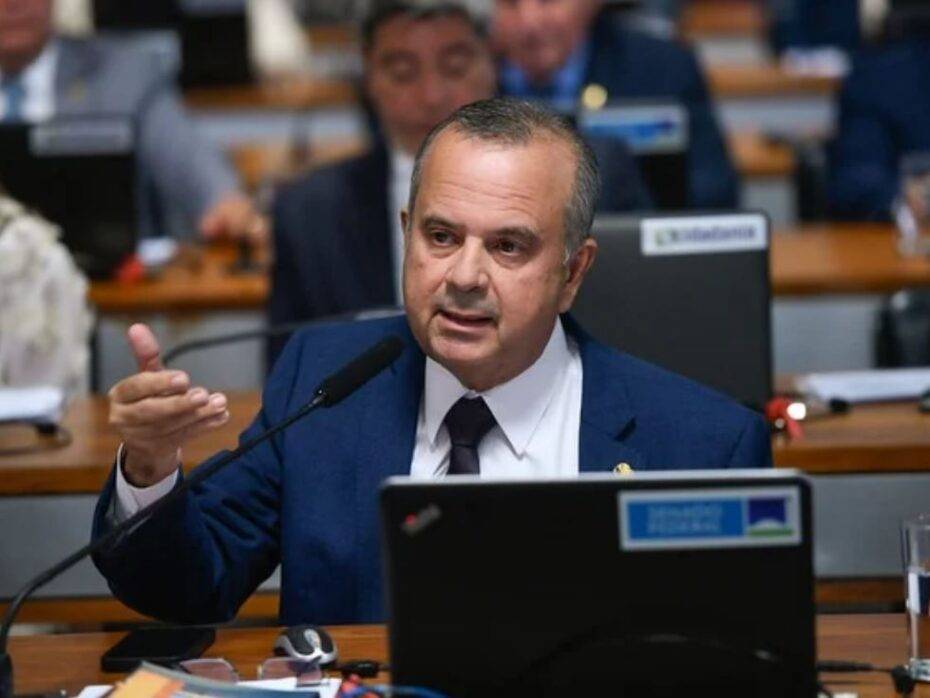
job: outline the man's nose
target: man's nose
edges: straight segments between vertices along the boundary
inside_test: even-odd
[[[432,110],[439,110],[446,106],[448,91],[448,84],[436,71],[428,71],[421,84],[420,91],[420,95],[421,103],[425,109]],[[446,114],[444,112],[438,119],[444,118]]]
[[[458,291],[467,292],[480,291],[487,287],[488,277],[486,265],[487,259],[485,250],[482,242],[478,240],[468,241],[458,250],[454,256],[446,277],[447,282]]]

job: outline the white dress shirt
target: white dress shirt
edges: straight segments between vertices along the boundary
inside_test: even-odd
[[[577,348],[564,331],[558,319],[548,343],[538,360],[524,372],[508,382],[479,394],[468,390],[447,369],[427,357],[424,392],[421,400],[411,474],[416,477],[440,477],[445,475],[449,465],[451,442],[444,420],[449,409],[462,397],[483,397],[497,423],[479,443],[478,450],[481,477],[536,478],[571,476],[578,473],[580,419],[582,395],[582,362]]]
[[[58,49],[55,41],[49,41],[43,50],[35,60],[21,72],[20,79],[25,93],[22,108],[23,119],[28,123],[36,123],[50,119],[54,115],[55,103],[55,81],[58,58]],[[6,117],[7,112],[7,105],[5,97],[0,90],[0,116]],[[4,76],[0,70],[0,81]]]
[[[426,360],[424,392],[420,404],[415,444],[410,473],[413,477],[436,478],[444,476],[448,469],[452,442],[443,421],[449,409],[462,397],[483,397],[497,423],[484,437],[478,447],[481,476],[492,478],[546,478],[572,476],[578,473],[580,419],[582,400],[582,364],[578,348],[565,333],[561,321],[557,320],[550,338],[542,354],[533,365],[512,380],[482,393],[475,393],[464,386],[446,369],[431,359]],[[116,475],[116,521],[124,520],[142,508],[169,493],[176,483],[178,475],[174,473],[155,485],[145,488],[132,487],[122,475],[122,446],[117,456],[119,465]]]
[[[400,212],[407,208],[414,165],[414,157],[402,151],[391,148],[389,155],[390,162],[389,201],[388,212],[390,219],[392,237],[391,242],[391,248],[393,252],[393,278],[397,302],[401,304],[403,297],[403,281],[404,233],[400,217]]]

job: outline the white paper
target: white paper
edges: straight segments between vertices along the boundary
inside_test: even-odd
[[[13,421],[43,423],[56,423],[60,421],[64,408],[64,393],[60,388],[47,386],[28,388],[0,388],[0,423]]]
[[[905,368],[821,373],[814,373],[797,379],[797,388],[802,392],[824,400],[841,399],[853,403],[893,400],[915,399],[930,388],[930,368]]]

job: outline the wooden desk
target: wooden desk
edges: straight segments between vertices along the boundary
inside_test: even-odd
[[[230,87],[197,88],[186,91],[184,96],[186,104],[189,108],[201,111],[220,110],[266,110],[299,111],[327,108],[338,108],[356,106],[358,101],[356,89],[351,82],[338,80],[324,80],[304,78],[277,83],[272,82]]]
[[[269,292],[269,281],[266,273],[233,274],[229,269],[237,254],[232,248],[211,246],[180,257],[152,279],[136,283],[122,283],[115,281],[95,281],[90,286],[89,299],[103,315],[123,313],[131,315],[162,312],[181,313],[194,313],[210,310],[249,310],[263,307]]]
[[[788,71],[776,65],[711,65],[705,67],[706,74],[711,94],[717,99],[730,98],[767,98],[803,95],[810,95],[831,98],[839,90],[840,82],[839,78],[806,75]]]
[[[792,442],[778,438],[774,444],[774,460],[779,467],[797,467],[814,474],[914,472],[930,470],[930,416],[920,414],[912,403],[857,406],[848,414],[811,421],[805,425],[805,438]],[[74,442],[67,448],[39,454],[0,458],[0,496],[51,494],[91,494],[99,491],[110,469],[118,441],[107,425],[106,397],[97,396],[79,400],[70,406],[64,422],[74,435]],[[238,433],[248,425],[259,408],[259,395],[253,392],[229,393],[231,418],[228,425],[192,443],[185,451],[185,462],[194,466],[220,449],[234,447]],[[10,444],[9,432],[0,432],[0,445]]]
[[[795,156],[790,146],[784,143],[776,142],[757,132],[742,132],[728,135],[727,139],[730,152],[737,170],[743,179],[758,178],[785,178],[793,176],[796,164]]]
[[[761,38],[766,28],[766,16],[761,4],[750,0],[707,0],[693,1],[684,4],[679,21],[679,30],[683,36],[691,40],[714,36]]]
[[[821,294],[871,294],[890,293],[906,287],[930,285],[930,260],[922,258],[903,258],[897,253],[895,229],[890,225],[872,224],[825,224],[805,226],[779,231],[773,236],[771,248],[772,289],[775,295],[788,296],[803,296]]]
[[[112,683],[118,676],[99,672],[99,656],[120,638],[121,633],[95,633],[93,634],[23,637],[11,638],[10,647],[15,669],[15,692],[20,693],[41,693],[63,688],[73,695],[85,685]],[[818,653],[820,657],[868,662],[884,666],[892,666],[905,660],[905,619],[898,615],[860,615],[856,616],[819,616],[818,621]],[[277,630],[263,629],[221,630],[206,656],[224,657],[237,666],[243,678],[254,677],[256,665],[268,656]],[[384,627],[379,626],[334,627],[331,632],[343,658],[387,660],[387,646]],[[857,692],[861,698],[875,698],[895,696],[888,676],[867,674],[825,676],[828,687]],[[915,692],[917,698],[930,696],[930,686],[922,685]]]

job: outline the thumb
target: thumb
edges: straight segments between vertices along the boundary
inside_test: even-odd
[[[157,371],[165,369],[160,357],[160,347],[154,334],[148,326],[140,323],[132,325],[127,332],[128,342],[137,362],[140,371]]]

